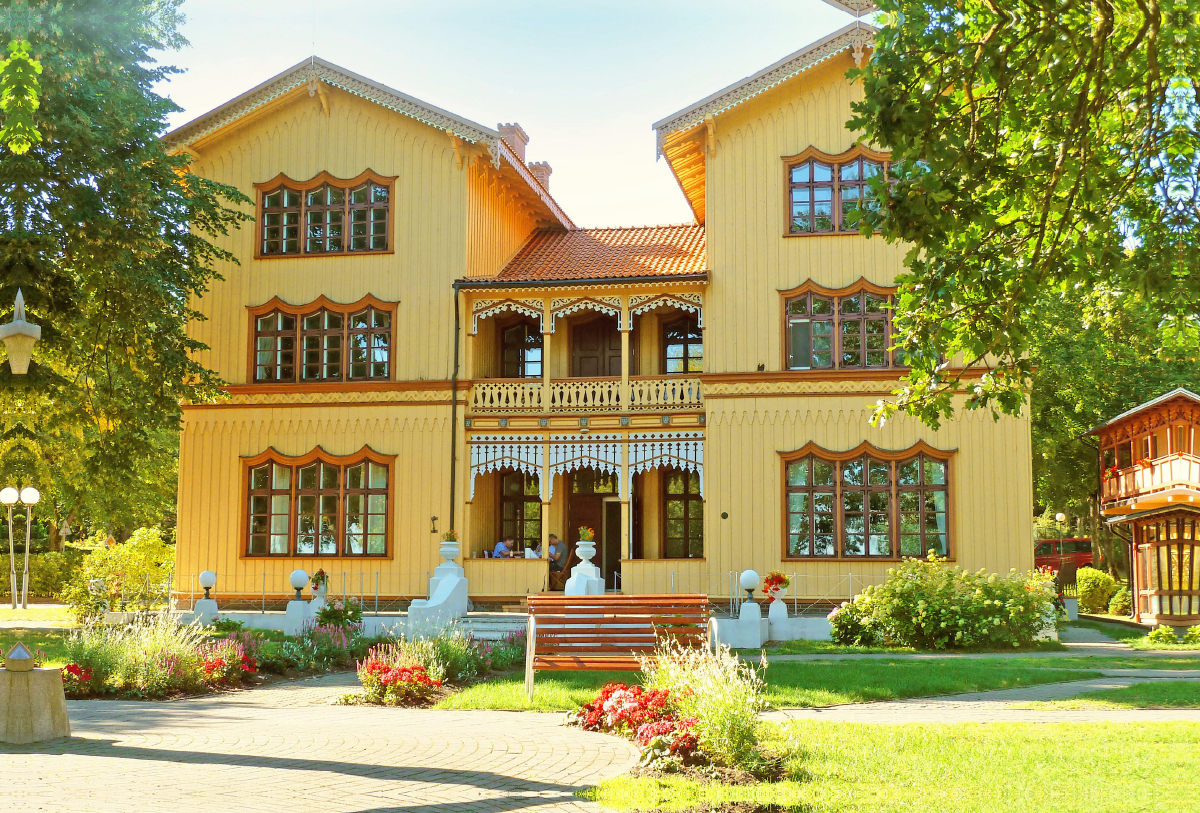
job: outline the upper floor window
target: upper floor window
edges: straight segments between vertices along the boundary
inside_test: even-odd
[[[345,459],[316,454],[299,458],[273,457],[251,464],[248,471],[246,554],[252,556],[381,556],[387,554],[390,463],[386,458],[365,452]]]
[[[543,374],[543,342],[542,335],[535,324],[528,322],[521,322],[501,330],[501,358],[504,378],[541,378]]]
[[[838,291],[815,290],[803,291],[804,286],[794,292],[784,292],[786,341],[785,348],[787,369],[845,369],[884,368],[904,366],[900,353],[891,349],[894,338],[891,317],[892,296],[886,291],[863,288]]]
[[[295,182],[282,174],[273,180],[256,186],[260,194],[260,240],[258,256],[317,255],[389,251],[390,245],[390,227],[389,208],[394,179],[378,175],[368,170],[355,178],[347,180],[337,179],[325,172],[306,182]]]
[[[850,216],[858,207],[873,208],[877,205],[870,187],[870,179],[886,172],[887,164],[885,156],[856,148],[840,156],[830,156],[813,149],[786,159],[789,194],[789,234],[845,233],[857,232],[856,222],[852,224]]]
[[[784,495],[785,527],[784,558],[897,558],[901,556],[923,556],[931,549],[944,556],[948,550],[948,461],[922,452],[896,460],[868,452],[842,459],[816,451],[786,462]]]
[[[665,325],[663,329],[664,363],[664,372],[668,374],[703,372],[703,335],[696,318],[689,316]]]
[[[254,317],[254,340],[253,377],[254,382],[298,383],[333,382],[347,380],[387,380],[391,379],[392,312],[384,307],[385,303],[375,303],[362,307],[364,301],[344,306],[328,303],[321,307],[314,305],[310,309],[285,306],[275,300],[262,308],[273,307],[264,313],[260,308]]]

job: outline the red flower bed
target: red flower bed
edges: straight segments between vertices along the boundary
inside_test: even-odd
[[[602,688],[595,701],[582,707],[577,714],[577,723],[586,730],[597,731],[612,731],[624,734],[635,732],[641,725],[671,718],[672,712],[670,693],[665,690],[646,690],[639,686],[630,687],[622,683],[609,683]]]
[[[424,667],[419,665],[407,666],[394,666],[384,661],[369,657],[366,661],[359,665],[358,674],[368,701],[387,705],[404,706],[427,705],[433,700],[436,688],[440,687],[442,683],[429,677]]]
[[[83,696],[91,693],[92,669],[85,667],[81,667],[74,663],[70,663],[61,670],[65,693],[71,696]]]

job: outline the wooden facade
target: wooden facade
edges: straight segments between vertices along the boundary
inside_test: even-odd
[[[914,540],[933,540],[950,559],[970,569],[1029,569],[1033,557],[1029,419],[962,413],[936,431],[902,415],[875,429],[868,421],[877,399],[888,397],[905,371],[891,351],[887,311],[905,249],[849,232],[793,234],[792,168],[803,159],[830,162],[832,206],[851,193],[850,160],[887,157],[859,147],[844,125],[861,90],[844,76],[870,45],[861,26],[846,29],[655,125],[661,150],[697,217],[694,225],[579,230],[525,162],[525,135],[515,124],[486,129],[319,60],[307,61],[166,138],[195,156],[192,171],[236,186],[255,200],[258,222],[221,240],[240,260],[195,305],[207,317],[190,328],[209,347],[199,358],[229,382],[225,401],[187,407],[181,445],[177,589],[186,593],[194,573],[216,570],[226,593],[283,595],[292,568],[330,571],[332,590],[395,597],[424,595],[442,530],[458,529],[472,597],[507,599],[561,587],[562,576],[548,559],[552,533],[572,547],[580,524],[596,528],[597,556],[610,588],[627,593],[732,593],[732,574],[748,568],[796,573],[795,590],[802,598],[840,600],[884,575]],[[262,196],[290,178],[304,195],[320,181],[387,184],[386,250],[353,251],[321,233],[312,253],[266,254]],[[811,505],[788,493],[799,457],[836,465],[837,484],[813,485]],[[352,478],[357,460],[388,461],[387,486],[375,489],[375,514],[363,507]],[[330,216],[330,197],[295,203],[303,240],[351,210]],[[373,516],[387,516],[385,554],[354,553]],[[286,484],[251,489],[252,465],[277,460]],[[505,534],[540,558],[485,559]],[[387,368],[352,367],[372,342],[386,349]],[[815,176],[810,215],[809,223],[823,223],[822,180]],[[334,554],[302,553],[314,533]],[[256,535],[267,554],[251,556],[246,539]]]
[[[1128,534],[1135,617],[1141,622],[1185,626],[1200,622],[1200,550],[1200,462],[1195,445],[1200,427],[1200,396],[1180,388],[1132,409],[1090,431],[1099,439],[1101,478],[1101,508],[1109,523]]]

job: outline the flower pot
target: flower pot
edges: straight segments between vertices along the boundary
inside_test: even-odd
[[[787,587],[776,587],[767,591],[769,603],[777,600],[781,600],[787,591]]]

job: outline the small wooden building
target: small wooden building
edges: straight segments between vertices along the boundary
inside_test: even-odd
[[[1129,531],[1135,616],[1140,622],[1185,626],[1200,623],[1200,568],[1197,564],[1200,512],[1200,458],[1195,447],[1200,426],[1200,396],[1184,389],[1176,389],[1119,415],[1090,431],[1100,439],[1101,488],[1102,512],[1112,525],[1124,526]]]

